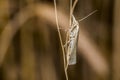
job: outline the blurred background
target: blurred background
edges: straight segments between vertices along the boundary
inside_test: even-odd
[[[54,2],[53,0],[0,0],[0,80],[66,80],[64,70],[63,58],[62,51],[55,21]],[[120,80],[120,62],[119,64],[120,56],[120,37],[119,39],[120,31],[120,7],[120,0],[78,0],[78,2],[73,13],[76,19],[79,20],[86,16],[94,10],[98,10],[98,11],[86,19],[79,23],[80,29],[77,52],[77,63],[68,67],[68,74],[69,80]],[[61,29],[60,30],[62,34],[63,43],[65,44],[65,40],[66,32],[69,28],[70,0],[57,0],[58,21]]]

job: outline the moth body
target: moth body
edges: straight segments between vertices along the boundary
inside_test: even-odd
[[[76,52],[78,39],[79,31],[79,25],[77,21],[73,15],[72,16],[72,21],[71,28],[70,28],[68,33],[69,35],[68,40],[69,42],[67,48],[67,62],[69,65],[73,65],[76,64]]]

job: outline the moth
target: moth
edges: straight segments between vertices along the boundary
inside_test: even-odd
[[[66,49],[66,53],[67,61],[68,65],[72,65],[76,64],[76,51],[78,39],[79,33],[79,24],[77,20],[75,18],[73,14],[72,16],[72,21],[71,19],[72,22],[71,27],[68,31],[68,36],[67,43],[65,45]]]
[[[65,48],[66,52],[67,62],[68,65],[72,65],[76,64],[76,53],[78,41],[79,33],[80,28],[79,30],[79,24],[77,20],[75,18],[73,14],[71,18],[72,18],[71,22],[72,20],[71,24],[71,27],[68,31],[68,36],[66,44],[64,45],[66,49]],[[79,22],[85,19],[96,12],[98,10],[96,10],[92,12],[83,18],[79,20]]]

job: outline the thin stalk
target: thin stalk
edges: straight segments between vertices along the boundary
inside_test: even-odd
[[[66,79],[67,80],[68,80],[68,76],[67,71],[65,68],[66,68],[65,55],[64,47],[63,44],[61,34],[59,28],[60,28],[58,22],[57,7],[56,6],[56,0],[54,0],[55,12],[55,17],[56,15],[55,19],[56,17],[56,22],[58,33],[60,41],[60,42],[62,49],[63,56],[64,64],[64,68]]]

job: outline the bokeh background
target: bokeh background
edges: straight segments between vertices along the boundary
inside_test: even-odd
[[[66,80],[64,71],[63,58],[60,42],[55,21],[54,2],[53,0],[0,0],[0,80]],[[69,66],[68,70],[68,74],[69,80],[120,80],[120,62],[119,64],[120,58],[120,21],[120,0],[78,0],[78,2],[73,13],[77,21],[81,19],[93,11],[98,9],[98,11],[83,21],[79,22],[80,29],[77,52],[77,64],[75,65]],[[61,29],[60,30],[62,35],[63,43],[65,43],[66,32],[69,28],[69,16],[70,8],[69,6],[70,0],[57,0],[58,21]]]

